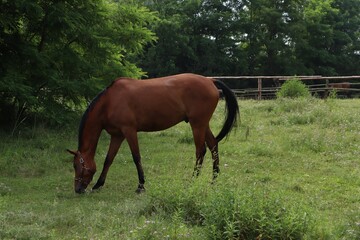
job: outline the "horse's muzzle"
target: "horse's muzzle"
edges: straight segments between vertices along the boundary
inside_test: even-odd
[[[80,194],[85,193],[85,187],[84,189],[81,185],[80,187],[76,187],[75,190],[76,193]]]
[[[89,183],[85,181],[81,178],[75,178],[74,182],[74,186],[75,192],[81,194],[81,193],[85,193],[87,187]]]

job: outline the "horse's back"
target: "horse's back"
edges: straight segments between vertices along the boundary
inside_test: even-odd
[[[167,77],[161,78],[160,77],[159,81],[164,83],[169,91],[177,92],[175,91],[181,92],[184,97],[192,101],[200,98],[209,100],[214,99],[218,99],[219,95],[217,88],[214,84],[212,79],[200,75],[192,74],[181,74],[177,75]]]
[[[164,77],[145,80],[137,80],[126,78],[117,79],[113,84],[116,92],[120,95],[124,95],[128,99],[132,101],[144,101],[143,98],[150,99],[154,99],[161,98],[162,100],[173,99],[181,100],[186,102],[186,99],[193,101],[197,99],[218,99],[218,91],[213,82],[213,80],[200,75],[185,73],[186,74],[181,74]]]
[[[135,80],[127,78],[116,80],[108,90],[108,108],[107,112],[109,121],[116,121],[118,125],[131,124],[136,125],[137,130],[142,131],[155,131],[165,129],[185,120],[198,119],[204,119],[208,121],[216,107],[219,97],[218,91],[211,79],[199,75],[191,74],[180,74],[171,76],[146,80]]]

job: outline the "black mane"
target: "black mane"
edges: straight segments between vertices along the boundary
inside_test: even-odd
[[[112,86],[115,81],[114,81],[106,88],[102,91],[91,101],[83,115],[81,121],[80,121],[78,139],[78,149],[79,151],[82,145],[82,137],[84,129],[84,126],[86,121],[88,117],[89,112],[92,110],[101,97],[106,92],[108,88]]]

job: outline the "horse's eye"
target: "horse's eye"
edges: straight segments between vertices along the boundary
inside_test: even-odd
[[[76,169],[76,165],[77,164],[73,163],[73,168]]]

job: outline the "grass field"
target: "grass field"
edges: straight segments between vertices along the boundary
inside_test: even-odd
[[[12,137],[2,132],[0,150],[0,239],[301,239],[360,239],[360,100],[343,100],[295,99],[297,100],[240,101],[241,123],[235,133],[219,145],[221,174],[215,184],[211,184],[212,163],[208,152],[200,177],[192,179],[192,172],[196,160],[189,124],[183,123],[163,132],[139,134],[140,147],[146,179],[146,193],[139,195],[135,194],[137,175],[127,144],[123,144],[110,171],[105,185],[101,190],[80,195],[73,193],[73,179],[72,156],[66,153],[65,148],[74,149],[77,145],[77,125],[64,129],[53,130],[40,127],[23,129]],[[108,136],[104,133],[101,138],[96,155],[98,170],[94,180],[99,176],[109,142]],[[223,103],[221,103],[211,122],[214,132],[218,133],[223,121]]]

